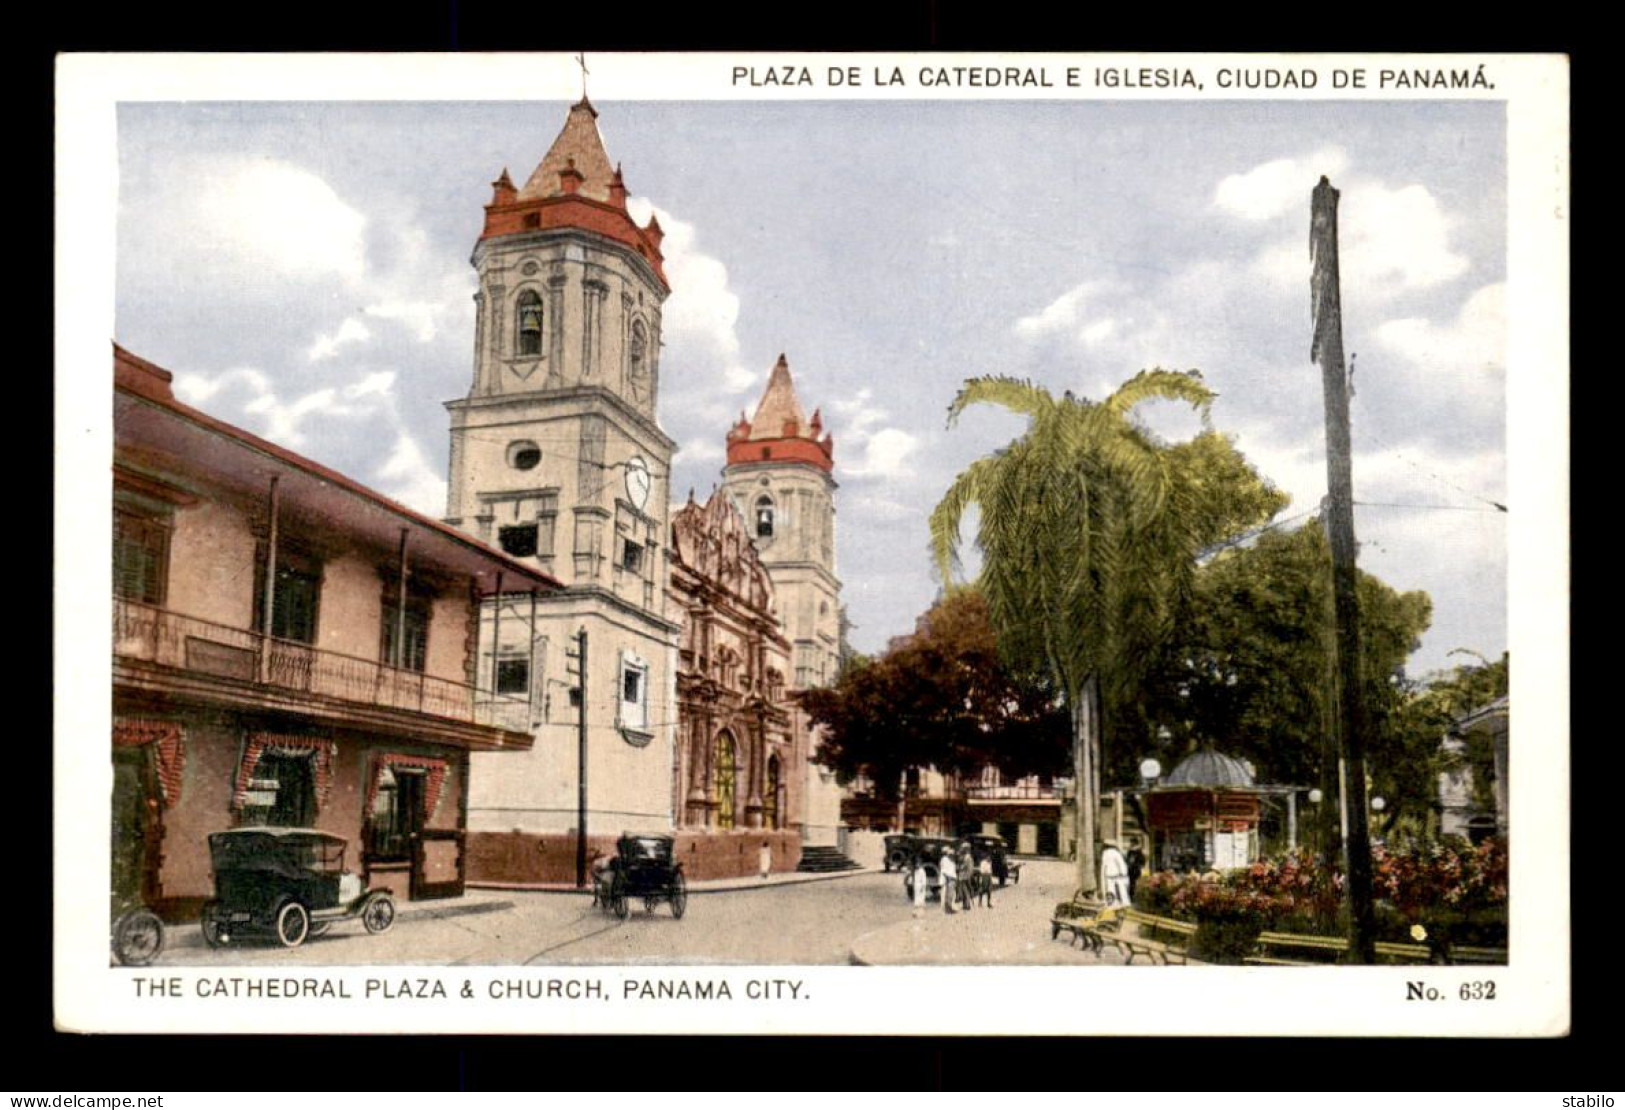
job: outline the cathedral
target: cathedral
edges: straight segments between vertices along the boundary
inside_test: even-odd
[[[585,852],[609,854],[622,831],[677,833],[680,858],[694,879],[754,873],[764,843],[777,870],[795,870],[805,845],[835,843],[839,790],[811,758],[816,740],[790,696],[794,689],[833,681],[839,644],[839,582],[835,574],[833,444],[817,413],[806,419],[782,355],[755,415],[727,432],[722,489],[673,508],[670,481],[675,443],[658,424],[662,307],[669,293],[656,217],[640,226],[626,208],[627,186],[604,148],[594,107],[583,96],[535,171],[517,188],[505,170],[496,181],[471,261],[478,275],[472,384],[466,397],[450,402],[450,472],[446,520],[560,584],[557,590],[500,589],[482,605],[475,648],[480,696],[492,716],[535,737],[533,750],[498,761],[474,755],[469,780],[467,854],[471,882],[557,883],[574,881],[585,815]]]

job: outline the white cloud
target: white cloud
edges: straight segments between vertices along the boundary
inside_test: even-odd
[[[1088,324],[1079,330],[1079,337],[1087,346],[1095,346],[1102,342],[1112,335],[1116,329],[1117,323],[1114,319],[1106,318]]]
[[[1014,328],[1016,334],[1025,339],[1036,339],[1049,335],[1090,329],[1091,323],[1084,316],[1085,305],[1108,290],[1108,284],[1102,281],[1090,280],[1073,287],[1057,297],[1037,313],[1017,319]]]
[[[896,427],[878,427],[888,415],[885,410],[872,404],[872,389],[861,388],[850,400],[832,400],[830,407],[841,418],[833,433],[844,460],[838,465],[845,476],[894,478],[912,476],[907,464],[908,457],[919,447],[920,441],[917,436]],[[855,457],[853,462],[843,461]]]
[[[363,311],[369,316],[398,322],[411,329],[419,342],[431,342],[437,334],[440,318],[451,306],[444,302],[417,300],[413,301],[389,301],[367,305]]]
[[[869,436],[863,444],[863,459],[858,465],[845,467],[847,473],[855,475],[893,478],[907,476],[910,472],[906,465],[907,457],[920,445],[917,437],[898,428],[885,428]]]
[[[320,361],[334,356],[343,345],[364,342],[371,339],[372,333],[363,322],[353,317],[346,317],[334,332],[319,335],[305,354],[310,361]]]
[[[297,166],[276,160],[209,159],[196,180],[205,183],[196,207],[195,239],[233,250],[255,264],[270,267],[288,276],[336,275],[357,281],[364,273],[364,216],[344,202],[322,178]]]
[[[680,449],[684,462],[720,462],[726,457],[720,438],[702,436],[692,438],[681,445]]]
[[[651,205],[646,198],[628,198],[628,211],[639,224],[646,223],[651,212],[658,217],[665,236],[662,242],[663,263],[672,291],[662,310],[663,345],[680,351],[696,365],[705,366],[713,382],[719,378],[729,393],[742,394],[762,379],[760,373],[743,364],[736,327],[740,309],[739,296],[730,289],[726,264],[697,248],[698,235],[695,226]]]
[[[1215,191],[1214,204],[1233,215],[1252,221],[1272,219],[1300,206],[1307,217],[1310,192],[1322,174],[1336,179],[1347,166],[1347,155],[1339,148],[1332,147],[1303,158],[1285,158],[1270,161],[1244,173],[1230,175],[1221,180]]]
[[[1425,318],[1407,318],[1391,320],[1379,326],[1376,334],[1381,344],[1424,369],[1451,376],[1467,388],[1491,378],[1498,382],[1505,360],[1506,309],[1504,284],[1497,283],[1480,288],[1465,302],[1456,320],[1445,324],[1436,324]]]
[[[1469,268],[1469,260],[1450,246],[1450,232],[1455,221],[1445,213],[1432,193],[1419,183],[1396,188],[1357,177],[1343,186],[1339,210],[1339,261],[1345,301],[1356,300],[1365,303],[1390,300],[1398,293],[1430,289],[1461,276]],[[1307,244],[1308,204],[1305,196],[1300,227],[1289,236],[1264,248],[1254,260],[1253,270],[1279,290],[1307,291],[1311,265]]]
[[[333,388],[324,388],[304,395],[289,403],[282,403],[274,393],[266,392],[242,406],[242,412],[259,417],[261,432],[266,438],[289,447],[301,447],[305,439],[299,425],[314,413],[343,414],[343,407],[335,405],[337,390]]]
[[[1453,221],[1440,207],[1436,198],[1423,185],[1413,184],[1394,189],[1375,183],[1368,184],[1355,180],[1344,192],[1340,207],[1340,254],[1344,272],[1356,283],[1371,288],[1396,282],[1404,289],[1430,288],[1461,275],[1468,267],[1468,259],[1451,249],[1448,240]]]
[[[196,406],[203,406],[224,389],[238,382],[243,383],[256,394],[264,393],[270,389],[269,380],[264,374],[254,368],[233,368],[212,377],[196,373],[180,373],[175,375],[172,386],[177,397],[184,402]]]
[[[397,374],[391,371],[379,371],[368,375],[359,381],[345,387],[343,393],[346,398],[354,399],[374,395],[388,396],[392,393]]]
[[[448,483],[429,465],[423,451],[407,433],[401,431],[389,456],[375,472],[380,491],[420,513],[435,517],[442,515],[446,507]]]

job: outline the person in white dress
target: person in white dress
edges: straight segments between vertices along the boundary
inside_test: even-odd
[[[1104,893],[1107,905],[1126,906],[1130,904],[1129,881],[1129,871],[1126,858],[1118,845],[1115,841],[1107,841],[1102,853],[1101,864],[1101,873]]]

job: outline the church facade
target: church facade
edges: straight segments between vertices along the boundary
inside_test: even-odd
[[[834,683],[840,663],[842,611],[835,559],[835,520],[834,439],[823,427],[820,409],[805,417],[785,355],[780,355],[752,419],[741,418],[727,435],[724,489],[749,527],[750,536],[776,592],[781,625],[791,649],[790,686],[805,689]],[[801,819],[807,844],[836,845],[840,827],[841,792],[831,772],[808,761]]]
[[[813,738],[792,707],[790,688],[833,675],[839,583],[833,579],[832,441],[801,419],[782,360],[762,404],[778,432],[758,446],[780,452],[811,442],[822,462],[781,454],[748,460],[748,482],[762,481],[784,531],[762,535],[758,517],[740,513],[731,434],[727,493],[672,509],[669,484],[675,443],[658,424],[662,306],[669,294],[657,218],[640,226],[627,210],[625,181],[605,150],[593,106],[583,97],[524,186],[499,176],[471,262],[478,273],[473,381],[466,397],[449,403],[451,442],[447,521],[563,584],[550,594],[502,590],[482,607],[475,651],[494,694],[526,694],[527,718],[507,723],[536,737],[532,752],[504,763],[473,758],[468,811],[470,868],[473,881],[558,884],[576,878],[582,776],[586,778],[586,854],[611,852],[622,831],[677,831],[682,855],[695,879],[754,870],[761,841],[771,844],[775,869],[794,869],[806,831],[808,783],[822,780],[809,758]]]

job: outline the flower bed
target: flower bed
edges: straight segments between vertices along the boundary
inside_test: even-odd
[[[1346,932],[1343,874],[1300,852],[1215,876],[1158,872],[1144,876],[1136,886],[1135,904],[1147,912],[1198,923],[1192,954],[1209,962],[1240,963],[1261,931],[1338,935]],[[1460,841],[1429,842],[1395,850],[1373,849],[1373,892],[1379,941],[1500,946],[1506,945],[1507,859],[1505,841],[1489,840],[1475,847]]]

